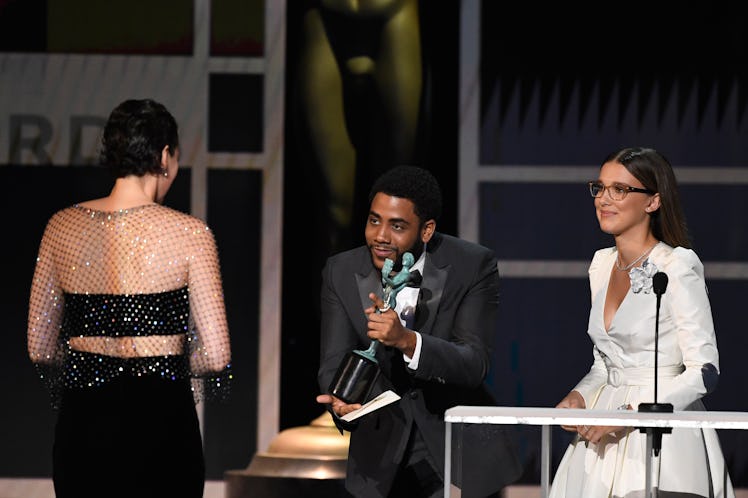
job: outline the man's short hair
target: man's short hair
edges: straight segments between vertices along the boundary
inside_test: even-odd
[[[369,205],[377,193],[382,193],[391,196],[409,199],[414,205],[414,211],[422,223],[431,219],[438,220],[442,211],[442,195],[440,187],[436,179],[428,170],[414,166],[397,166],[385,172],[374,182],[369,195]]]

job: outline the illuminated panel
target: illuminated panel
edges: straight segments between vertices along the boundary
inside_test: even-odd
[[[193,54],[194,28],[193,2],[161,2],[149,0],[70,0],[63,2],[49,2],[46,7],[47,15],[47,51],[53,53],[148,55],[189,55]]]

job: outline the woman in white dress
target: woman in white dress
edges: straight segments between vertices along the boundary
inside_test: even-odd
[[[592,368],[559,404],[557,408],[622,409],[637,410],[640,403],[653,403],[654,396],[656,296],[652,289],[652,275],[663,271],[668,277],[666,291],[661,296],[659,319],[657,403],[672,403],[674,410],[705,410],[701,398],[716,388],[719,373],[718,350],[701,260],[691,248],[673,171],[668,161],[656,149],[626,148],[612,154],[603,162],[598,179],[589,183],[600,228],[614,237],[616,246],[597,250],[588,269],[592,301],[587,333],[594,343]],[[565,430],[577,433],[560,462],[549,493],[552,498],[616,497],[629,498],[645,496],[646,435],[635,428],[602,426],[564,426]],[[653,482],[659,497],[735,497],[717,435],[713,429],[676,428],[663,436],[659,456],[653,460],[655,475]]]

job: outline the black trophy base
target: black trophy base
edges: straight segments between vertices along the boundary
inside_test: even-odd
[[[364,404],[379,374],[379,366],[376,360],[367,356],[358,351],[351,351],[344,359],[341,363],[329,387],[329,393],[339,399],[349,404]]]

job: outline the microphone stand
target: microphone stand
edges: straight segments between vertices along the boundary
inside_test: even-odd
[[[654,365],[654,403],[639,403],[638,412],[643,413],[673,413],[673,405],[670,403],[657,403],[658,385],[658,349],[659,327],[659,313],[662,294],[665,292],[668,281],[667,275],[663,272],[657,272],[652,278],[653,290],[656,295],[655,348],[654,349],[655,356]],[[645,492],[645,496],[651,496],[651,454],[658,458],[661,449],[662,435],[673,432],[671,428],[648,427],[650,428],[639,428],[640,432],[646,432],[647,438],[646,475]]]

